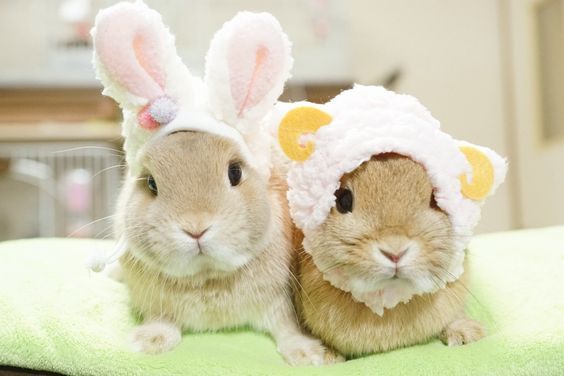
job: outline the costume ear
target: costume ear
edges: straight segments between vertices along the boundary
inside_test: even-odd
[[[464,155],[471,167],[471,176],[464,174],[460,176],[461,192],[465,197],[476,201],[480,201],[493,194],[499,185],[504,181],[507,170],[507,161],[489,148],[478,146],[463,142],[459,146],[460,150]]]
[[[260,13],[240,12],[231,20],[225,23],[221,29],[214,35],[206,59],[205,83],[208,89],[208,100],[215,116],[231,125],[236,125],[243,121],[260,120],[271,110],[283,90],[284,83],[289,77],[293,61],[290,50],[290,43],[276,19],[268,13]]]
[[[301,105],[290,110],[282,117],[278,127],[278,140],[281,148],[290,159],[301,162],[307,160],[314,151],[314,144],[309,136],[313,134],[321,127],[332,122],[332,117],[318,106],[308,104],[306,105]]]
[[[170,122],[176,114],[176,104],[174,99],[167,96],[166,87],[168,78],[167,62],[177,57],[174,45],[174,38],[163,23],[159,14],[141,2],[131,3],[122,2],[103,10],[98,13],[92,33],[94,44],[94,61],[98,75],[104,86],[104,93],[114,98],[123,108],[138,112],[138,121],[140,126],[147,129],[153,129],[164,123]],[[146,108],[139,108],[148,104]]]

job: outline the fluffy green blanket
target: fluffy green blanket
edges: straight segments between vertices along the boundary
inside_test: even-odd
[[[128,307],[128,295],[125,286],[102,275],[86,271],[83,260],[91,250],[112,247],[107,241],[50,239],[24,240],[0,243],[0,364],[77,375],[271,375],[275,374],[334,375],[495,375],[549,375],[564,374],[564,227],[493,234],[476,237],[468,249],[473,271],[468,313],[488,325],[489,335],[479,342],[460,347],[448,348],[436,340],[426,344],[371,356],[328,367],[291,368],[285,364],[268,336],[245,331],[214,334],[185,334],[181,345],[172,352],[157,356],[147,356],[130,352],[126,345],[128,334],[136,323]]]

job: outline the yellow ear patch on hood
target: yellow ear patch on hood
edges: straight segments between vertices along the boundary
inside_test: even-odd
[[[301,162],[307,160],[314,150],[314,144],[310,141],[304,144],[299,140],[303,136],[315,133],[321,127],[332,122],[332,117],[325,112],[317,108],[304,106],[293,109],[288,112],[281,121],[278,130],[278,135],[279,143],[283,151],[290,159]]]
[[[484,199],[490,192],[494,184],[494,167],[486,154],[476,148],[468,146],[464,146],[459,149],[465,156],[472,168],[472,183],[468,182],[466,174],[459,177],[461,185],[461,191],[464,196],[470,199],[478,201]]]

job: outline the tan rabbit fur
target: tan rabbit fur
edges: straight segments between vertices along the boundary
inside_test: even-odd
[[[195,132],[178,132],[149,143],[142,152],[142,163],[145,169],[141,176],[128,178],[121,195],[118,213],[118,228],[128,241],[129,248],[122,260],[124,279],[130,290],[133,308],[143,317],[144,323],[133,332],[132,342],[141,352],[156,353],[169,350],[180,341],[182,329],[190,331],[204,331],[247,326],[270,333],[277,343],[280,352],[292,364],[318,364],[335,361],[337,357],[322,346],[320,341],[301,334],[292,302],[290,266],[295,260],[295,252],[292,247],[292,227],[285,198],[286,186],[283,176],[273,173],[268,184],[251,168],[245,165],[236,146],[230,141],[215,135]],[[234,160],[242,164],[242,180],[237,186],[231,186],[228,177],[228,167]],[[153,175],[158,188],[156,196],[147,187],[147,175]],[[197,233],[206,230],[197,242],[184,232]]]
[[[376,314],[364,304],[354,300],[349,293],[334,287],[326,280],[312,259],[312,255],[325,272],[333,268],[340,268],[350,275],[357,275],[368,285],[392,278],[394,271],[390,261],[381,255],[379,249],[404,249],[408,243],[412,245],[404,257],[405,263],[396,265],[396,278],[409,280],[416,284],[427,284],[442,278],[452,254],[453,233],[448,216],[435,205],[431,185],[423,167],[410,159],[396,154],[384,154],[373,158],[342,178],[341,185],[353,191],[354,202],[352,212],[343,214],[333,208],[325,222],[310,240],[309,254],[302,252],[299,265],[299,279],[298,308],[305,326],[328,345],[348,357],[389,350],[422,342],[439,335],[446,344],[455,345],[476,341],[484,335],[484,330],[480,323],[464,318],[467,272],[458,280],[432,294],[417,295],[407,303],[400,303],[392,309],[386,309],[382,317]]]

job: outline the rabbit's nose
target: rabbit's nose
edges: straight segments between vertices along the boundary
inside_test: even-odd
[[[197,231],[189,231],[185,229],[184,231],[187,235],[196,240],[200,239],[207,231],[209,228],[209,227],[199,232]]]
[[[386,251],[380,249],[380,251],[384,256],[390,260],[395,263],[398,263],[403,256],[407,251],[407,249],[404,249],[403,251],[395,253],[390,252]]]

